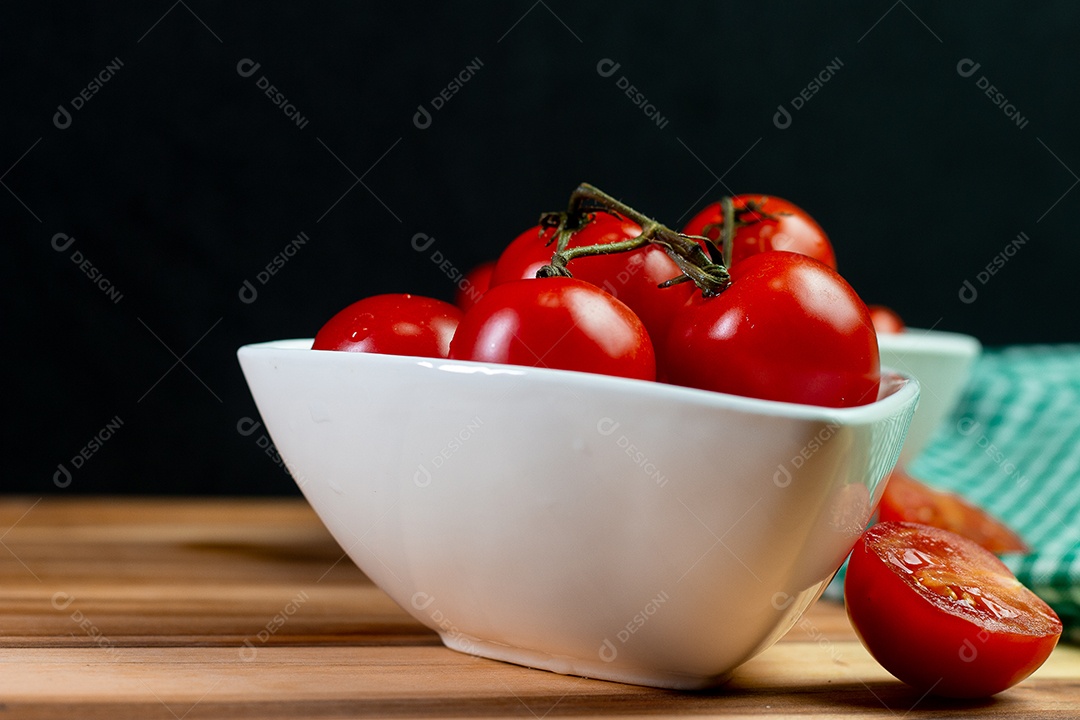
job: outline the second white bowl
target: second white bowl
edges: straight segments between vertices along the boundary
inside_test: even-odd
[[[882,366],[892,367],[919,380],[921,394],[918,407],[900,456],[900,465],[905,466],[919,454],[942,423],[954,409],[968,381],[972,367],[981,353],[981,344],[974,337],[956,333],[909,328],[903,332],[892,334],[879,334],[878,339]]]

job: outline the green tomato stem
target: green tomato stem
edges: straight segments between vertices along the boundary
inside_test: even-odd
[[[551,262],[537,273],[538,277],[571,276],[566,264],[577,257],[634,251],[651,243],[660,246],[684,274],[662,284],[664,287],[684,281],[692,281],[707,295],[714,295],[723,291],[731,283],[726,263],[716,263],[693,237],[674,231],[660,223],[587,183],[582,183],[571,195],[567,211],[562,213],[546,213],[540,220],[541,230],[552,227],[557,228],[558,243]],[[595,210],[630,219],[643,229],[638,237],[615,243],[570,248],[568,244],[573,234],[591,222]]]
[[[729,196],[724,196],[721,200],[721,205],[723,217],[723,225],[720,236],[723,262],[726,267],[730,267],[733,253],[733,245],[735,232],[735,212],[733,199]]]

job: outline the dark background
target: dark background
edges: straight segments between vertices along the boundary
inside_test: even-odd
[[[237,423],[258,416],[234,356],[242,343],[311,335],[339,308],[365,295],[398,290],[451,298],[455,284],[430,258],[436,249],[460,272],[490,257],[545,210],[561,208],[577,183],[587,180],[668,224],[681,225],[697,207],[726,193],[768,192],[793,200],[813,214],[831,235],[844,274],[866,300],[895,306],[912,325],[974,334],[987,345],[1080,340],[1075,277],[1080,258],[1075,231],[1080,143],[1076,130],[1080,5],[1062,1],[1029,8],[908,0],[802,7],[789,3],[581,3],[562,0],[468,3],[162,2],[77,5],[42,3],[0,5],[0,174],[0,212],[7,256],[1,267],[13,395],[5,433],[5,490],[32,493],[296,493],[284,470]],[[305,120],[300,128],[257,87],[261,76],[277,87]],[[77,111],[71,101],[117,59],[120,69]],[[479,68],[439,110],[431,101],[471,63]],[[980,80],[997,88],[1023,118],[1019,126],[979,88]],[[308,238],[273,275],[259,275],[302,231]],[[663,120],[660,128],[618,85],[637,87]],[[830,65],[836,69],[800,109],[793,100]],[[421,254],[409,242],[419,232],[437,240]],[[432,115],[424,130],[412,121],[422,103]],[[236,69],[245,58],[261,65],[249,78]],[[61,104],[72,116],[65,130],[53,121]],[[968,78],[956,69],[965,58],[980,65]],[[620,66],[607,78],[596,69],[605,58]],[[790,127],[773,122],[781,104],[791,115]],[[977,291],[974,302],[960,301],[965,280]],[[252,303],[240,299],[245,280],[258,292]],[[1004,260],[994,275],[978,276],[997,256]],[[104,289],[87,275],[90,266],[107,280]]]

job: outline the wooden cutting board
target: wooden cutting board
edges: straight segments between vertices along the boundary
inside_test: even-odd
[[[406,717],[728,716],[1080,718],[1080,648],[1062,646],[1031,679],[991,700],[961,704],[922,697],[890,677],[860,646],[840,606],[822,601],[779,643],[742,667],[727,686],[707,693],[679,693],[564,676],[468,656],[444,648],[436,636],[401,610],[349,561],[303,500],[54,498],[19,497],[0,500],[0,718],[279,718]]]

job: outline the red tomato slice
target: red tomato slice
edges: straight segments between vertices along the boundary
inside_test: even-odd
[[[970,540],[941,529],[914,523],[884,522],[870,527],[857,542],[849,563],[845,583],[845,597],[848,615],[863,644],[881,665],[900,680],[920,690],[947,697],[985,697],[1001,692],[1028,677],[1047,659],[1060,637],[1063,626],[1051,607],[1019,582],[999,558]]]
[[[993,553],[1026,553],[1031,550],[1016,533],[985,511],[956,494],[937,490],[923,484],[897,467],[891,474],[879,507],[879,521],[902,521],[922,523],[954,532],[972,540]]]

